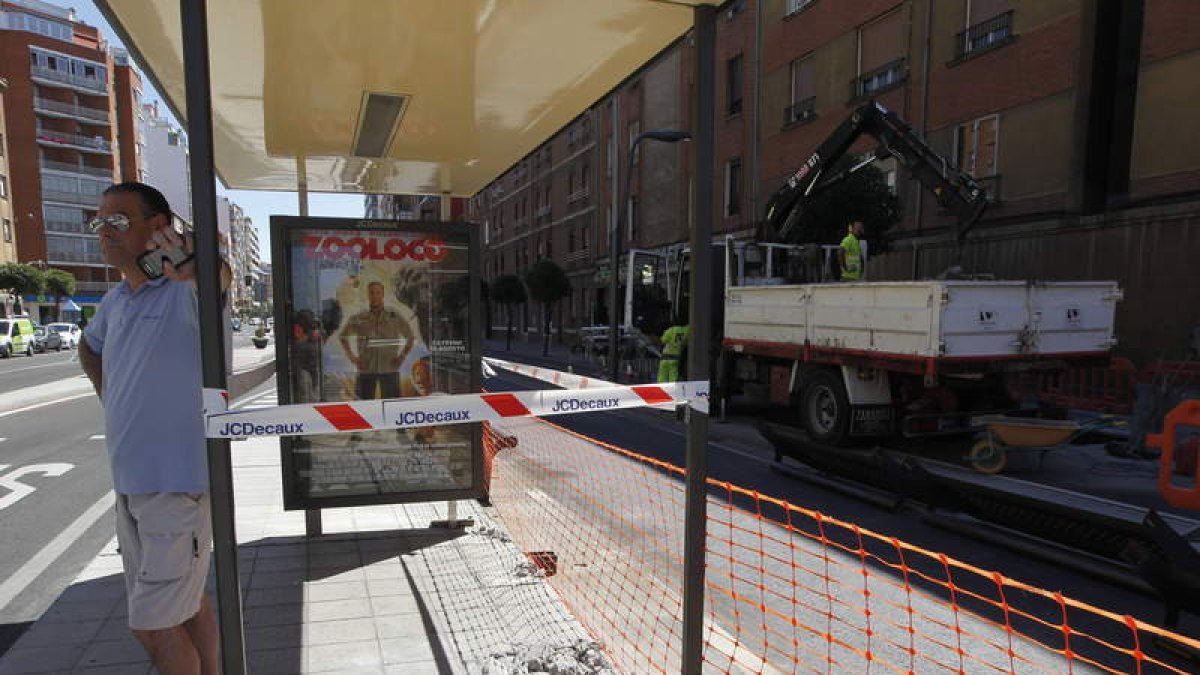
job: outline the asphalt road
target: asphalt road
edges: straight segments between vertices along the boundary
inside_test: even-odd
[[[114,536],[111,478],[104,438],[103,411],[81,372],[74,350],[0,359],[0,656],[37,619]],[[234,334],[234,349],[250,347],[250,333]],[[259,355],[243,351],[242,358],[251,359]]]

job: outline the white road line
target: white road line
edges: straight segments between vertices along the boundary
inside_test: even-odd
[[[0,442],[3,442],[7,440],[7,438],[1,437],[0,438]]]
[[[17,373],[36,369],[61,366],[70,364],[70,360],[58,361],[60,362],[42,364],[1,371],[5,374]]]
[[[43,573],[81,536],[102,516],[114,507],[114,491],[110,491],[93,505],[0,585],[0,613],[34,581]]]
[[[105,439],[105,435],[101,434],[95,434],[97,435],[93,435],[88,438],[89,441],[103,440]]]
[[[36,404],[0,413],[0,418],[37,409],[48,406],[81,398],[95,395],[93,391],[90,391],[78,394]]]

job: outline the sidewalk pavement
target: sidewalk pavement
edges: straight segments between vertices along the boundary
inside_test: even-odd
[[[533,565],[500,528],[494,510],[470,501],[458,501],[458,518],[474,520],[472,529],[430,529],[430,522],[448,518],[446,502],[322,510],[324,536],[306,539],[304,511],[283,511],[279,447],[275,438],[258,438],[232,443],[240,579],[248,673],[403,673],[407,675],[516,672],[528,659],[596,663],[596,646]],[[92,675],[127,675],[153,672],[144,651],[128,631],[121,563],[114,539],[0,660],[0,675],[43,673],[86,673]],[[251,407],[275,406],[275,394],[271,390],[250,400]],[[570,672],[607,672],[589,667]],[[215,593],[215,578],[210,574],[210,592]]]

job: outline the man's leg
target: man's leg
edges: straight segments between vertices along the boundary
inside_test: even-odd
[[[200,672],[204,675],[219,675],[219,643],[217,618],[209,597],[206,593],[202,598],[200,610],[193,618],[184,623],[183,627],[187,632],[198,654],[200,665]]]
[[[134,634],[149,655],[156,670],[162,675],[199,675],[201,671],[200,659],[191,636],[183,626],[176,626],[171,628],[158,630],[132,630]]]
[[[359,373],[357,376],[357,395],[360,400],[369,400],[374,398],[375,390],[375,376],[365,373]]]
[[[401,396],[400,385],[400,376],[397,372],[396,374],[383,374],[379,376],[381,398],[388,399],[398,398]]]

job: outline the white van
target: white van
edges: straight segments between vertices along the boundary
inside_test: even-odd
[[[0,319],[0,358],[6,358],[15,354],[24,354],[28,356],[33,356],[34,350],[34,328],[31,321],[27,318],[16,318],[12,319]]]

